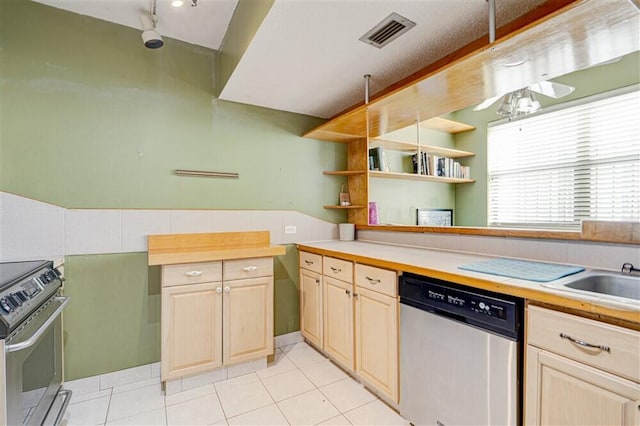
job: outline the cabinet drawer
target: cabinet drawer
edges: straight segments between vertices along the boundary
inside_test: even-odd
[[[355,282],[357,286],[369,289],[395,298],[397,294],[397,276],[396,272],[366,265],[356,264],[355,267]]]
[[[317,254],[310,253],[301,251],[300,254],[300,267],[322,274],[322,256]]]
[[[568,314],[534,306],[528,306],[528,343],[535,346],[624,377],[640,383],[640,332]],[[588,348],[585,344],[601,345],[608,347],[609,351],[596,348]]]
[[[222,262],[217,262],[208,262],[167,265],[162,265],[162,287],[180,285],[222,281]]]
[[[224,261],[223,268],[223,278],[225,281],[230,280],[242,279],[260,277],[273,276],[273,261],[272,257],[264,257],[262,258],[255,258]]]
[[[325,256],[323,259],[323,275],[330,277],[335,278],[348,283],[353,283],[353,263],[349,261],[328,257]]]

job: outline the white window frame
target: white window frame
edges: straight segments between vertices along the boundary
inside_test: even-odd
[[[487,220],[489,226],[494,227],[554,229],[559,230],[578,230],[583,219],[640,221],[640,189],[633,189],[631,207],[628,202],[623,215],[603,214],[593,207],[593,191],[584,189],[585,181],[590,182],[586,186],[593,187],[593,182],[599,179],[589,177],[601,171],[594,172],[596,165],[603,167],[604,161],[600,159],[594,160],[586,160],[577,155],[574,159],[576,167],[570,172],[565,163],[555,169],[560,177],[558,182],[563,182],[563,186],[572,187],[572,192],[578,185],[576,180],[581,179],[581,197],[573,196],[567,208],[568,199],[558,195],[558,200],[565,203],[565,208],[559,207],[556,214],[539,214],[535,212],[527,213],[525,207],[515,207],[507,194],[512,192],[520,177],[518,192],[525,186],[532,195],[527,199],[530,206],[535,189],[534,179],[542,179],[541,175],[546,173],[544,180],[550,176],[553,165],[528,165],[528,169],[519,169],[519,165],[508,165],[500,162],[492,164],[492,155],[491,131],[498,126],[509,125],[513,134],[513,127],[534,123],[533,118],[539,117],[536,121],[544,120],[543,116],[556,112],[582,106],[617,96],[640,91],[640,84],[633,85],[545,108],[541,111],[515,120],[501,119],[488,124],[487,135]],[[640,133],[634,139],[631,152],[614,160],[605,160],[614,165],[607,167],[623,167],[617,164],[625,163],[625,171],[630,167],[634,170],[623,184],[629,187],[629,180],[638,180],[638,185],[630,185],[640,187],[640,177],[637,177],[640,169]],[[504,205],[510,205],[509,214],[500,214],[494,207],[495,190],[492,195],[492,179],[496,183],[494,187],[500,186],[500,177],[502,181]],[[540,210],[551,211],[557,198],[540,196]],[[582,147],[592,142],[584,142],[585,138],[577,138]],[[606,180],[600,178],[600,183],[607,185],[616,185]],[[568,182],[566,173],[572,173],[573,177]],[[586,193],[589,201],[583,201]],[[507,142],[503,141],[502,149]],[[618,177],[617,173],[610,176]],[[547,172],[540,171],[547,168]]]

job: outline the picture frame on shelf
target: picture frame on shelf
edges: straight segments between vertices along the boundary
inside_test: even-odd
[[[340,191],[339,196],[339,205],[345,207],[350,206],[351,204],[350,194],[348,190],[347,184],[343,184]]]
[[[422,209],[418,208],[417,211],[417,226],[432,226],[436,227],[445,226],[453,226],[453,209]]]

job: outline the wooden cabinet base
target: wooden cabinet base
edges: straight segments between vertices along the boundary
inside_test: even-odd
[[[635,331],[530,305],[527,311],[527,339],[525,381],[525,425],[531,426],[559,424],[570,426],[587,425],[616,425],[620,426],[639,425],[640,418],[640,333]]]
[[[162,323],[161,376],[163,381],[169,379],[208,370],[214,369],[222,365],[222,296],[216,293],[216,289],[220,287],[221,283],[205,283],[172,287],[166,287],[162,289]],[[205,340],[202,336],[209,336]]]
[[[528,353],[528,382],[525,425],[610,425],[629,426],[638,424],[640,405],[640,385],[575,361],[529,346]]]
[[[322,296],[322,277],[320,273],[300,268],[300,292],[301,334],[312,344],[317,348],[322,349],[323,342],[322,331],[322,309],[323,305]]]
[[[356,319],[355,323],[356,333],[356,372],[365,382],[369,383],[393,401],[398,403],[398,361],[397,302],[394,298],[358,287],[358,295],[356,301]]]
[[[229,366],[270,356],[274,353],[273,299],[274,295],[273,258],[256,258],[225,261],[169,265],[162,266],[161,356],[161,380],[164,381],[202,372],[212,371],[222,366]]]

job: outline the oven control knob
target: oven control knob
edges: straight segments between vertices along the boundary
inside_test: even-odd
[[[51,279],[48,274],[49,273],[43,273],[40,277],[40,279],[44,284],[48,284],[51,280]]]
[[[12,310],[11,306],[8,303],[6,298],[4,296],[1,300],[0,298],[0,309],[6,313],[10,313]]]
[[[17,298],[15,294],[9,294],[6,298],[10,303],[12,306],[17,307],[21,306],[22,305],[22,301],[18,298]]]
[[[27,294],[24,290],[21,290],[15,293],[15,295],[20,301],[25,302],[29,300],[29,298]]]

